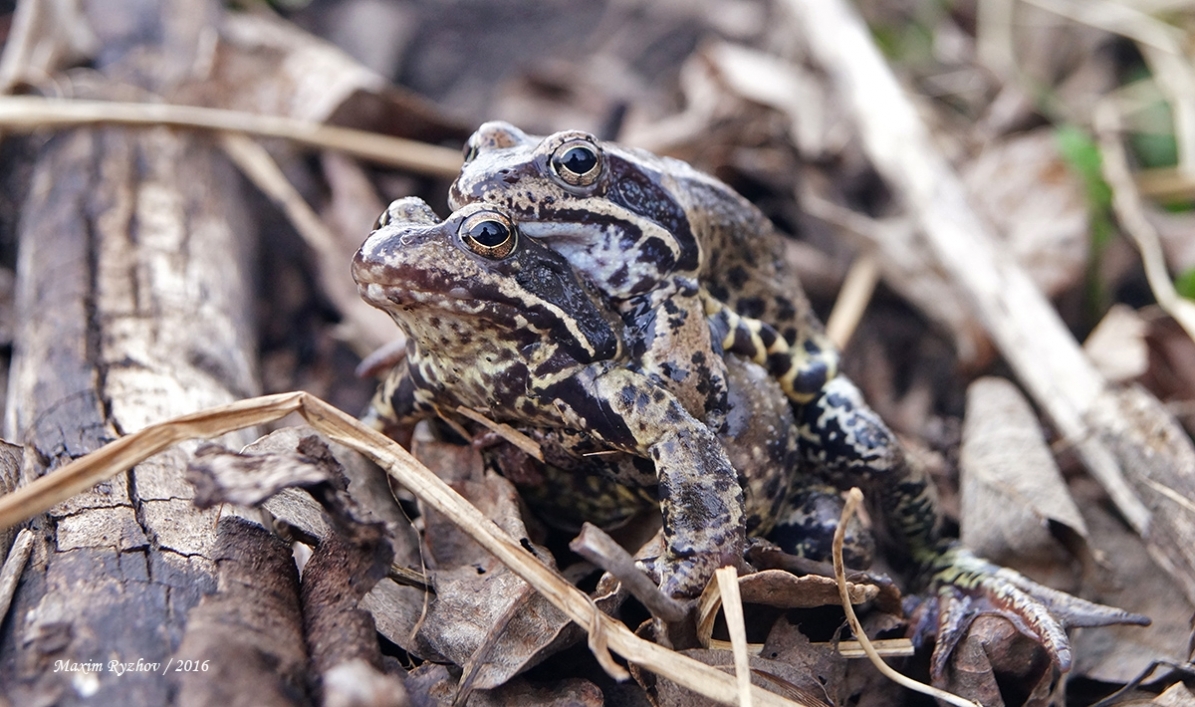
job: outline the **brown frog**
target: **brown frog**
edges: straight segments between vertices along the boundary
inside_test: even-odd
[[[624,487],[655,487],[665,532],[665,555],[656,566],[665,592],[683,597],[698,593],[718,566],[741,563],[746,531],[767,531],[788,494],[796,448],[795,425],[786,398],[758,365],[740,358],[725,359],[710,343],[708,320],[701,318],[706,348],[687,352],[729,363],[737,387],[722,406],[718,431],[693,415],[660,381],[661,376],[634,354],[647,328],[628,325],[600,294],[579,279],[565,257],[523,234],[503,208],[482,204],[467,205],[442,222],[420,199],[403,199],[392,203],[354,259],[353,273],[363,298],[389,313],[408,335],[407,355],[383,385],[372,409],[377,423],[392,430],[408,428],[421,418],[439,416],[469,424],[457,411],[460,405],[502,422],[558,440],[547,447],[553,467],[576,473],[604,473]],[[585,456],[593,451],[622,453],[623,459]],[[751,471],[742,482],[736,464]]]
[[[972,555],[955,540],[943,536],[934,487],[924,470],[911,463],[883,421],[867,406],[856,387],[837,371],[838,356],[809,307],[795,276],[783,263],[781,237],[761,212],[724,184],[681,162],[597,140],[584,132],[568,131],[544,137],[533,137],[503,122],[484,124],[468,141],[463,169],[449,191],[452,208],[487,202],[508,208],[520,222],[524,234],[563,254],[577,271],[625,314],[634,310],[652,322],[664,321],[661,310],[692,312],[700,301],[709,315],[722,316],[729,326],[719,345],[766,362],[792,400],[801,438],[802,473],[843,485],[869,486],[908,569],[942,601],[934,663],[937,672],[977,611],[996,611],[1048,648],[1063,671],[1072,660],[1064,626],[1148,621],[1143,617],[1089,603],[1048,589]],[[656,362],[671,360],[663,345],[648,357]]]

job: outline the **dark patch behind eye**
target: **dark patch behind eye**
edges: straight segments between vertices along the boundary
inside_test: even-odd
[[[609,160],[612,186],[607,198],[653,221],[673,235],[681,249],[676,265],[686,272],[696,270],[699,263],[700,251],[684,211],[671,195],[640,170],[618,157],[611,155]]]
[[[561,344],[580,362],[588,363],[609,358],[616,353],[618,345],[617,336],[590,298],[569,264],[562,256],[526,238],[520,258],[521,267],[515,274],[516,282],[527,291],[542,300],[556,305],[575,321],[578,328],[593,351],[592,355],[585,351],[582,342],[574,342],[564,322],[558,324],[555,331]]]

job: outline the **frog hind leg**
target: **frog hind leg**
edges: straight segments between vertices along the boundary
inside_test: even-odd
[[[821,394],[822,388],[838,374],[838,352],[825,337],[820,328],[803,327],[789,339],[769,323],[762,320],[741,315],[707,290],[703,290],[700,294],[712,336],[725,352],[741,355],[758,364],[766,367],[789,399],[798,404],[808,403]]]
[[[843,375],[828,381],[819,397],[795,409],[801,430],[805,462],[839,485],[854,484],[872,488],[891,533],[912,561],[914,573],[928,585],[937,614],[933,668],[940,679],[950,656],[976,616],[984,613],[1001,615],[1044,648],[1061,671],[1066,672],[1073,662],[1066,627],[1148,623],[1149,618],[1083,600],[1038,584],[1016,572],[977,557],[956,540],[942,537],[935,489],[927,471],[907,458],[895,437],[878,416],[865,403],[857,388]]]
[[[830,562],[833,539],[845,503],[838,488],[819,483],[801,484],[787,499],[786,508],[767,537],[787,553],[821,562]],[[866,569],[874,557],[875,543],[874,534],[857,516],[852,518],[845,532],[843,553],[845,566],[855,569]]]
[[[931,662],[931,674],[936,683],[943,681],[950,656],[976,617],[986,614],[994,614],[1005,618],[1021,633],[1034,640],[1045,649],[1063,673],[1072,666],[1072,654],[1067,633],[1067,628],[1105,626],[1115,624],[1149,625],[1149,617],[1088,601],[1039,584],[1013,570],[996,565],[977,556],[956,542],[949,542],[930,567],[930,585],[936,591],[926,609],[937,616],[936,629],[932,629],[929,622],[920,623],[914,641],[921,644],[932,630],[937,635]]]

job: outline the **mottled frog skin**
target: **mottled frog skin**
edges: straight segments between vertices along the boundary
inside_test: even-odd
[[[523,233],[558,252],[625,317],[633,310],[653,327],[679,312],[695,319],[697,307],[723,326],[714,343],[767,365],[791,399],[801,440],[802,474],[841,486],[860,485],[869,488],[911,573],[929,586],[941,603],[933,670],[940,675],[946,658],[974,615],[983,611],[998,611],[1045,646],[1064,671],[1072,661],[1065,626],[1145,621],[1142,617],[1093,604],[1048,589],[972,555],[955,540],[943,536],[934,487],[924,470],[910,462],[886,425],[865,403],[856,387],[838,372],[838,356],[809,307],[795,276],[783,263],[782,240],[764,214],[724,184],[680,162],[598,140],[584,132],[568,131],[541,138],[530,136],[503,122],[483,124],[467,143],[465,164],[448,197],[453,209],[484,202],[505,207],[519,220]],[[676,360],[663,338],[660,346],[644,353],[652,365]],[[705,420],[716,428],[719,420],[715,403]],[[713,381],[725,391],[725,374]]]
[[[758,531],[776,518],[795,464],[795,427],[787,401],[774,383],[769,395],[766,372],[743,358],[730,359],[740,389],[752,385],[752,395],[723,393],[718,429],[727,435],[722,438],[660,383],[661,375],[637,357],[643,339],[652,335],[642,326],[630,325],[578,277],[566,258],[533,239],[525,238],[504,208],[481,204],[465,206],[443,222],[418,198],[394,201],[354,259],[353,273],[363,298],[389,313],[408,335],[407,355],[383,385],[374,407],[375,416],[392,428],[407,428],[419,419],[438,416],[469,424],[456,410],[463,405],[496,421],[567,440],[548,447],[553,465],[569,471],[602,471],[624,486],[649,485],[656,489],[665,531],[665,555],[656,567],[665,592],[682,597],[698,593],[718,566],[741,563],[747,528]],[[698,319],[705,334],[686,356],[712,358],[727,369],[718,349],[712,345],[706,318]],[[645,463],[599,462],[582,455],[589,451],[618,452]],[[736,465],[760,470],[745,480],[750,501],[745,512],[743,488]]]

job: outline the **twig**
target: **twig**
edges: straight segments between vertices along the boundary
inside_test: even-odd
[[[338,150],[367,160],[434,176],[456,177],[462,160],[458,151],[407,139],[282,117],[183,105],[51,99],[24,97],[0,97],[0,127],[10,130],[32,131],[45,128],[60,128],[99,123],[145,126],[168,126],[244,133],[262,137],[282,138],[317,148]]]
[[[667,622],[679,622],[689,613],[686,606],[661,592],[645,573],[636,566],[634,558],[608,535],[592,524],[585,522],[579,535],[569,543],[569,549],[617,578],[625,589],[649,610],[652,615]]]
[[[826,324],[827,337],[841,350],[845,348],[858,325],[871,299],[879,280],[879,262],[872,253],[863,253],[852,263]]]
[[[17,535],[0,570],[0,622],[2,622],[7,614],[18,583],[32,550],[34,535],[28,528],[24,528]]]
[[[751,674],[743,608],[739,591],[737,569],[732,566],[718,568],[715,575],[722,601],[723,611],[731,641],[735,670],[739,691],[739,707],[752,707],[751,688]]]
[[[467,418],[484,426],[525,453],[541,462],[545,461],[540,445],[527,435],[506,424],[493,421],[479,412],[460,404],[456,409],[456,412]]]
[[[983,707],[978,703],[958,696],[912,679],[899,673],[884,662],[865,633],[851,604],[847,587],[843,554],[846,527],[857,511],[863,499],[863,493],[857,488],[852,488],[848,494],[847,499],[834,535],[832,550],[836,579],[846,617],[857,640],[868,657],[880,672],[893,681],[906,688],[938,699],[960,707]]]
[[[390,344],[392,328],[388,315],[371,307],[360,298],[351,280],[345,276],[343,263],[346,259],[333,233],[293,186],[263,146],[240,133],[222,133],[219,140],[225,152],[241,170],[262,192],[279,205],[296,231],[316,254],[316,266],[321,286],[343,317],[342,336],[362,357]]]
[[[738,705],[739,692],[736,680],[716,669],[635,636],[630,629],[599,611],[589,597],[548,567],[409,454],[398,443],[312,395],[300,391],[244,400],[150,426],[110,443],[0,498],[0,527],[7,527],[37,514],[179,442],[191,439],[216,437],[241,428],[275,421],[296,412],[328,439],[355,450],[372,459],[424,503],[470,535],[475,541],[537,590],[571,620],[590,631],[590,646],[604,652],[606,646],[642,668],[670,679],[699,694],[726,705]],[[752,693],[755,704],[765,707],[817,706],[810,702],[797,702],[753,686]],[[617,667],[608,654],[598,654],[599,661]]]
[[[1140,195],[1133,181],[1126,154],[1120,139],[1121,125],[1116,106],[1109,100],[1103,100],[1095,108],[1093,120],[1101,152],[1103,176],[1113,191],[1113,207],[1119,221],[1140,252],[1148,283],[1160,307],[1180,324],[1190,338],[1195,339],[1195,303],[1178,295],[1168,273],[1164,254],[1157,231],[1146,217]]]

